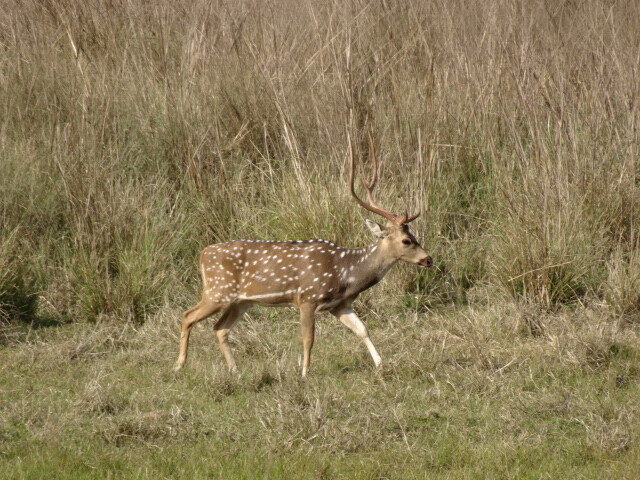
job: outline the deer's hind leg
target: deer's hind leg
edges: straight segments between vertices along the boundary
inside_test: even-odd
[[[315,333],[315,311],[316,305],[308,303],[300,306],[301,331],[304,351],[303,354],[302,377],[306,377],[309,367],[311,350],[313,346]]]
[[[196,306],[188,310],[184,313],[181,328],[179,356],[174,368],[176,371],[181,369],[184,365],[187,359],[189,339],[191,328],[197,323],[201,321],[224,308],[227,304],[215,302],[203,298]]]
[[[234,371],[236,370],[236,366],[228,340],[229,333],[245,312],[249,309],[250,305],[249,303],[235,303],[228,307],[214,326],[214,330],[220,349],[224,356],[229,369],[229,370]]]

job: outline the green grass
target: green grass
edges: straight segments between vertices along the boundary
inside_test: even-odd
[[[639,346],[637,334],[621,333],[614,319],[583,312],[546,314],[544,336],[517,333],[521,306],[461,310],[448,313],[389,317],[372,322],[372,335],[386,362],[382,372],[376,372],[358,339],[329,316],[321,317],[311,377],[301,380],[297,362],[301,348],[295,314],[287,309],[275,317],[259,309],[234,330],[233,343],[240,369],[238,376],[227,373],[207,321],[194,329],[191,358],[185,370],[177,374],[171,370],[177,349],[177,311],[165,311],[138,328],[102,324],[89,328],[72,324],[19,332],[21,338],[0,351],[1,376],[0,475],[4,478],[174,478],[182,475],[194,478],[278,478],[289,476],[301,478],[601,478],[604,474],[632,479],[638,466]]]

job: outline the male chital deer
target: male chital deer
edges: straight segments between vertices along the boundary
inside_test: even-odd
[[[364,208],[385,218],[387,222],[384,227],[367,219],[366,224],[378,240],[368,247],[355,249],[338,246],[326,240],[286,241],[264,241],[238,240],[205,247],[200,256],[200,268],[203,284],[202,298],[196,306],[185,312],[181,327],[180,350],[175,370],[179,370],[186,362],[190,331],[194,324],[219,311],[224,311],[214,327],[218,343],[230,369],[235,370],[236,366],[228,341],[228,334],[243,314],[255,304],[271,306],[282,305],[293,305],[300,309],[302,339],[304,348],[302,376],[306,376],[309,368],[311,350],[314,340],[315,312],[328,311],[359,336],[367,347],[377,368],[381,363],[381,358],[369,337],[367,329],[355,313],[351,305],[361,292],[378,283],[393,264],[400,260],[428,267],[432,266],[432,261],[409,230],[408,224],[419,216],[396,215],[378,206],[372,197],[377,178],[377,165],[371,147],[371,155],[373,172],[369,182],[362,181],[368,196],[368,203],[356,195],[354,187],[354,162],[351,143],[349,138],[350,166],[349,186],[354,199]]]

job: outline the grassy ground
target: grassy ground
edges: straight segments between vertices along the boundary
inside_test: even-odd
[[[563,2],[536,0],[501,2],[389,0],[274,1],[0,0],[0,476],[10,478],[172,477],[279,478],[635,478],[639,469],[638,372],[640,309],[640,81],[640,3],[631,0]],[[323,318],[309,380],[298,379],[299,329],[292,311],[257,311],[233,333],[241,375],[227,375],[205,325],[197,325],[190,364],[180,376],[173,373],[179,313],[198,301],[197,253],[207,244],[239,238],[298,239],[322,237],[350,247],[366,244],[363,213],[346,190],[347,130],[358,158],[367,160],[370,134],[382,166],[376,199],[389,210],[423,212],[411,227],[436,264],[430,271],[399,266],[356,304],[387,364],[376,373],[354,335]]]
[[[386,363],[380,373],[375,371],[362,344],[330,316],[321,317],[312,373],[307,380],[300,379],[298,325],[292,310],[273,315],[260,309],[236,328],[233,342],[240,366],[239,376],[229,375],[215,344],[209,323],[199,324],[194,332],[193,352],[186,370],[176,375],[171,369],[177,349],[177,311],[165,310],[139,328],[106,324],[79,326],[72,324],[15,332],[16,342],[0,350],[1,407],[0,474],[2,478],[238,478],[514,478],[635,478],[639,468],[640,358],[638,330],[622,329],[620,323],[598,312],[578,310],[546,314],[517,305],[483,306],[448,312],[383,316],[363,311]]]

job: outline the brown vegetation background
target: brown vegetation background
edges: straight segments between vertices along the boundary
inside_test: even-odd
[[[640,303],[640,268],[637,263],[639,42],[638,7],[635,2],[276,2],[170,2],[160,1],[6,2],[2,9],[1,160],[3,273],[0,289],[4,311],[28,317],[44,305],[70,318],[93,320],[104,314],[141,320],[148,312],[192,294],[196,252],[206,244],[236,238],[330,238],[346,244],[364,243],[360,211],[349,198],[345,184],[346,129],[359,139],[359,154],[366,159],[366,132],[370,127],[384,165],[380,201],[393,210],[418,209],[424,213],[415,227],[439,266],[415,285],[415,271],[394,278],[388,302],[408,291],[422,295],[419,304],[465,301],[470,290],[482,284],[544,306],[592,301],[605,302],[619,313],[636,312]]]

